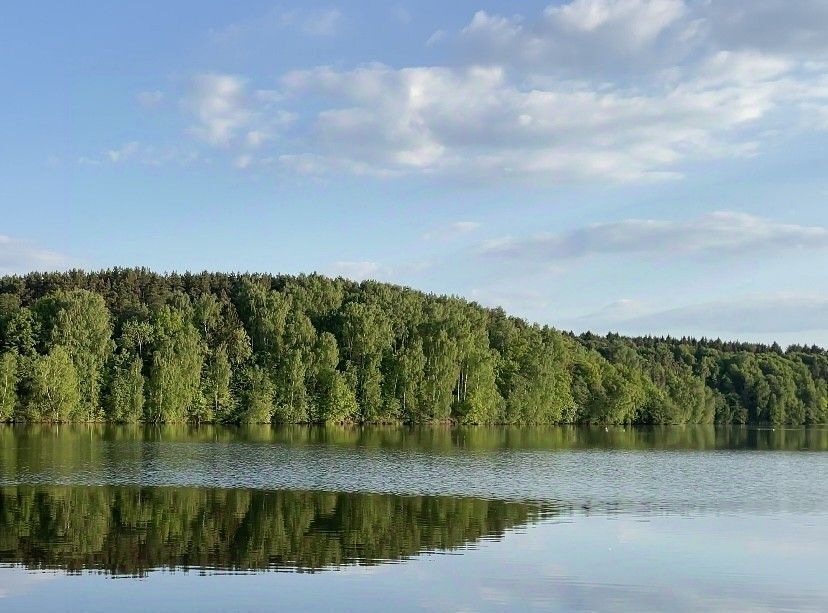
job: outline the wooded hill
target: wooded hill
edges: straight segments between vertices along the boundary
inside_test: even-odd
[[[315,275],[285,276],[209,273],[160,275],[144,269],[115,269],[99,272],[36,273],[0,278],[0,421],[291,422],[534,424],[585,423],[626,424],[739,423],[809,424],[828,422],[828,354],[820,348],[770,346],[701,339],[573,335],[518,319],[455,297],[436,296],[393,285],[368,281],[361,283]]]

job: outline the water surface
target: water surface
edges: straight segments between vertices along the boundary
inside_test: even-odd
[[[128,427],[62,426],[0,427],[0,607],[4,610],[250,610],[281,607],[368,609],[509,610],[520,606],[548,610],[708,610],[761,609],[824,610],[828,564],[828,429],[764,429],[693,427],[644,429],[564,428],[304,428]]]

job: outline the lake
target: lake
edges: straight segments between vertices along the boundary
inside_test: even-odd
[[[90,611],[315,609],[484,611],[491,610],[824,610],[828,599],[828,428],[768,429],[732,427],[588,428],[219,427],[74,425],[70,426],[0,426],[0,611]]]

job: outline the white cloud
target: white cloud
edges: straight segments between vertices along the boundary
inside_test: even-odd
[[[213,145],[225,145],[235,138],[238,132],[251,124],[253,112],[249,107],[246,81],[239,76],[212,73],[200,75],[194,78],[192,91],[185,104],[199,123],[191,130],[200,138]]]
[[[191,91],[182,101],[184,109],[197,121],[190,131],[204,142],[213,146],[231,146],[257,148],[276,136],[296,119],[296,114],[275,106],[281,101],[281,95],[271,90],[255,90],[249,87],[247,80],[236,75],[212,73],[197,76],[192,80]]]
[[[719,51],[711,56],[701,63],[698,78],[698,84],[703,87],[724,86],[737,86],[745,83],[749,84],[782,78],[785,74],[793,69],[793,63],[789,60],[779,56],[767,55],[754,51],[733,52],[729,51]]]
[[[192,133],[210,145],[227,147],[230,162],[256,148],[261,159],[278,160],[283,169],[313,174],[340,173],[379,177],[426,176],[485,182],[526,180],[543,184],[571,182],[641,182],[679,178],[695,162],[756,155],[766,142],[808,129],[828,129],[828,65],[814,51],[816,35],[828,27],[800,18],[778,18],[789,42],[783,48],[746,35],[735,25],[756,20],[730,0],[718,3],[671,0],[571,0],[525,18],[477,12],[464,29],[451,35],[439,30],[427,43],[432,45],[444,38],[458,55],[439,65],[394,68],[376,63],[350,68],[317,67],[284,73],[277,88],[257,89],[242,76],[213,73],[196,77],[184,104],[194,120]],[[272,38],[273,27],[313,28],[318,36],[331,31],[342,18],[336,8],[313,11],[275,11],[262,18],[228,28],[217,37],[244,37],[262,29]],[[772,0],[756,0],[765,21],[778,13]],[[814,3],[805,2],[804,14],[816,20],[822,12]],[[731,24],[725,36],[719,17]],[[800,38],[809,40],[806,46],[793,44]]]
[[[482,255],[504,260],[515,260],[539,263],[601,255],[634,254],[669,256],[690,255],[717,255],[747,253],[755,255],[793,249],[817,249],[828,248],[828,228],[781,223],[741,213],[721,211],[688,221],[672,221],[632,219],[592,225],[563,234],[548,234],[517,238],[500,239],[483,244],[478,251]]]
[[[822,0],[798,0],[794,3],[775,0],[752,0],[748,11],[743,0],[575,0],[561,5],[552,4],[539,14],[528,17],[508,16],[478,12],[453,40],[461,53],[478,61],[518,66],[549,74],[566,74],[582,79],[585,71],[607,75],[620,74],[641,74],[667,66],[684,65],[719,50],[759,52],[763,54],[782,54],[802,60],[811,60],[828,52],[828,5]]]
[[[652,40],[668,26],[682,16],[685,10],[684,3],[680,0],[575,0],[571,3],[558,6],[550,5],[544,12],[544,16],[548,21],[556,23],[562,28],[584,32],[594,32],[601,29],[611,29],[625,32],[633,44],[639,45]]]
[[[52,271],[66,269],[69,264],[69,259],[65,256],[58,253],[41,248],[27,241],[6,236],[0,234],[0,274],[20,274],[36,270],[41,271]]]
[[[604,72],[635,72],[684,52],[687,43],[680,41],[687,8],[681,0],[575,0],[567,4],[549,6],[539,15],[529,18],[499,15],[478,11],[454,40],[464,57],[474,57],[476,61],[518,66],[547,73],[572,75],[581,79],[585,70]],[[669,52],[666,58],[653,57],[652,48],[667,38]]]
[[[307,139],[313,154],[327,159],[329,167],[373,167],[376,172],[463,175],[489,180],[506,177],[533,177],[545,181],[609,180],[614,181],[640,181],[679,176],[683,162],[754,153],[760,140],[759,125],[767,135],[772,112],[787,104],[808,101],[828,104],[828,91],[801,83],[784,72],[786,63],[752,53],[716,55],[676,82],[648,92],[609,86],[598,87],[556,80],[534,87],[519,86],[501,67],[473,67],[462,69],[430,67],[396,69],[374,64],[344,72],[326,68],[291,72],[283,78],[284,87],[294,98],[334,100],[333,104],[315,115]]]
[[[424,240],[447,240],[472,233],[479,229],[481,223],[473,221],[459,221],[448,224],[443,227],[433,229],[423,234]]]

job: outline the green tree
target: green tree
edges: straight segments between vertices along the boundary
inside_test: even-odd
[[[144,378],[142,372],[142,362],[140,358],[136,357],[120,359],[113,369],[107,402],[108,418],[112,421],[120,423],[132,423],[141,420],[144,415]]]
[[[242,377],[243,381],[241,410],[239,414],[239,421],[243,423],[270,423],[274,412],[274,399],[275,391],[271,379],[261,367],[246,367]]]
[[[77,372],[70,356],[64,347],[57,345],[47,355],[35,357],[32,362],[28,382],[29,395],[25,415],[30,421],[67,422],[85,414],[81,406],[80,390]]]
[[[496,355],[493,351],[482,348],[470,354],[464,359],[458,384],[458,400],[456,412],[460,420],[465,423],[479,424],[496,423],[500,420],[502,405],[502,398],[496,386]]]
[[[19,359],[15,351],[7,351],[0,354],[0,421],[7,421],[13,418],[15,411],[17,402],[18,366]]]
[[[3,348],[8,349],[15,350],[22,356],[31,356],[35,354],[39,336],[40,326],[30,309],[24,307],[15,311],[10,315],[5,323],[4,330]]]
[[[71,358],[77,372],[82,375],[79,380],[83,418],[91,421],[101,419],[103,415],[101,408],[100,396],[104,372],[104,367],[114,348],[112,337],[112,325],[109,311],[102,296],[86,290],[75,289],[67,291],[58,291],[44,299],[38,305],[38,310],[42,315],[44,329],[47,333],[47,349],[58,346],[63,347]]]
[[[362,413],[361,418],[368,421],[382,419],[382,374],[380,368],[385,350],[391,346],[391,329],[387,318],[377,305],[354,302],[350,302],[344,307],[341,346],[346,363],[346,369],[350,372],[354,385],[355,395]]]
[[[357,419],[359,409],[353,390],[348,384],[343,374],[336,370],[340,359],[335,337],[328,332],[324,332],[319,337],[315,345],[312,376],[313,411],[311,415],[312,420],[318,422],[341,422]]]
[[[232,419],[233,409],[233,401],[231,387],[232,368],[225,347],[221,346],[215,349],[205,365],[203,373],[202,392],[205,399],[210,404],[210,411],[214,419],[221,421],[228,421]]]
[[[134,319],[130,319],[124,323],[121,335],[118,344],[121,349],[128,352],[133,353],[143,359],[146,349],[152,343],[154,330],[152,325],[149,321]]]
[[[151,357],[147,411],[146,420],[152,422],[178,422],[186,420],[191,414],[198,415],[198,410],[205,405],[200,393],[201,373],[203,362],[203,348],[199,334],[190,320],[182,310],[165,305],[153,316],[154,338],[154,345]]]
[[[738,423],[811,424],[828,422],[828,351],[817,346],[779,346],[706,339],[604,336],[564,334],[458,298],[436,296],[377,282],[358,283],[316,275],[288,276],[210,273],[157,275],[146,269],[115,269],[98,272],[39,273],[0,278],[0,351],[3,373],[16,373],[17,385],[6,384],[0,418],[38,419],[36,369],[60,364],[60,347],[71,360],[80,394],[80,407],[58,417],[71,420],[134,419],[144,394],[144,419],[151,421],[259,421],[446,422],[531,424],[578,423]]]

